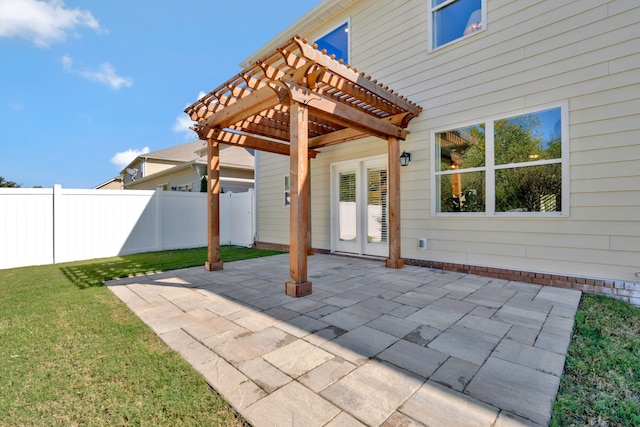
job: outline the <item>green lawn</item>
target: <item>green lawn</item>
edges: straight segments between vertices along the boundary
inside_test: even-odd
[[[573,335],[569,348],[565,368],[565,373],[561,379],[560,390],[554,406],[551,425],[556,426],[640,426],[640,308],[603,296],[584,295],[577,313]]]
[[[0,270],[0,426],[71,425],[101,425],[242,426],[243,421],[178,354],[169,349],[101,283],[107,279],[201,265],[207,257],[206,249],[196,249],[159,252],[56,265]],[[576,317],[576,324],[551,421],[552,426],[588,425],[609,426],[640,426],[640,309],[605,297],[584,295]],[[278,253],[244,248],[222,247],[222,260],[226,262]]]
[[[243,421],[220,396],[211,390],[201,375],[167,346],[101,283],[105,279],[203,264],[207,256],[206,248],[141,254],[83,262],[0,270],[0,426],[134,425],[201,426],[242,426]],[[276,252],[223,246],[221,256],[224,261],[270,255]]]

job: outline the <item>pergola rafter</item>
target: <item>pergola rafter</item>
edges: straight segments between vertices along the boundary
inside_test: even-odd
[[[222,268],[219,256],[219,231],[217,206],[219,201],[219,167],[218,145],[222,143],[290,156],[291,203],[290,212],[290,265],[291,275],[285,289],[288,295],[301,296],[311,292],[311,283],[307,281],[306,260],[310,242],[310,214],[309,210],[310,188],[310,158],[315,158],[318,149],[370,136],[388,141],[389,162],[389,258],[386,265],[397,269],[403,265],[400,255],[399,214],[399,140],[406,139],[408,122],[421,113],[421,107],[353,68],[318,50],[315,46],[296,36],[188,107],[184,110],[196,123],[193,128],[208,144],[209,172],[209,258],[205,267],[210,270]]]

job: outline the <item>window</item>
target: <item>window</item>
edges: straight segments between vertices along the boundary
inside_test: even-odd
[[[435,191],[436,213],[451,213],[474,212],[493,214],[535,213],[539,215],[567,213],[568,182],[563,164],[567,156],[566,107],[555,107],[549,109],[498,119],[445,131],[435,132]]]
[[[174,191],[187,192],[192,192],[192,184],[190,183],[187,184],[179,185],[175,187],[172,187],[173,192]]]
[[[285,176],[284,179],[284,206],[286,207],[290,206],[291,199],[290,198],[290,176]]]
[[[315,42],[320,50],[326,49],[328,55],[334,54],[336,60],[342,59],[345,63],[349,63],[349,26],[347,22],[337,28],[319,39]]]
[[[486,28],[486,0],[431,0],[430,15],[432,39],[432,48],[435,49],[442,46]]]

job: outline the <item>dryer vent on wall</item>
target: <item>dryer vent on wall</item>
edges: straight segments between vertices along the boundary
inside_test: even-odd
[[[427,239],[425,238],[418,238],[418,248],[421,249],[426,250],[427,248]]]

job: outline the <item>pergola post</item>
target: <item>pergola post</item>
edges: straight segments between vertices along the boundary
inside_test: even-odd
[[[308,148],[308,107],[292,100],[290,108],[290,193],[291,200],[290,209],[290,279],[285,286],[285,291],[288,296],[301,297],[312,293],[312,283],[307,280],[307,258],[309,227],[309,192],[310,186]]]
[[[399,139],[392,137],[388,137],[388,166],[389,170],[388,183],[388,212],[388,228],[389,250],[389,257],[386,261],[386,268],[402,268],[404,265],[404,261],[401,257],[400,215],[400,150]]]
[[[307,238],[307,255],[312,256],[315,252],[312,246],[312,232],[311,199],[311,157],[307,155],[307,166],[308,182],[306,195],[308,206],[308,219],[307,225],[308,229]]]
[[[220,223],[219,219],[220,211],[220,172],[219,143],[216,138],[209,138],[207,142],[208,166],[207,174],[208,180],[207,184],[208,192],[208,259],[205,264],[204,268],[208,271],[223,270],[223,263],[220,259]]]

